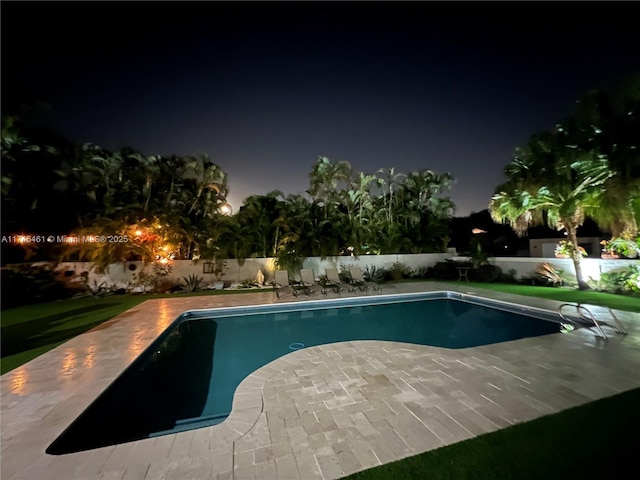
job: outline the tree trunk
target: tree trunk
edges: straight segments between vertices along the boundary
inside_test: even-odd
[[[147,194],[143,210],[143,215],[147,215],[149,205],[151,196],[152,185],[153,181],[151,177],[147,177],[145,184],[145,186],[147,190]]]
[[[581,260],[582,256],[580,252],[578,243],[577,238],[577,226],[565,227],[567,232],[568,239],[571,243],[573,247],[572,249],[571,256],[574,266],[578,288],[581,290],[587,290],[590,288],[584,280],[581,265]]]
[[[165,202],[165,214],[169,208],[173,194],[175,177],[173,175],[171,178],[171,182],[170,186]]]

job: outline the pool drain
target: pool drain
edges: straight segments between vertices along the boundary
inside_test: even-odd
[[[289,345],[289,347],[290,350],[296,350],[304,348],[305,345],[303,343],[295,342]]]

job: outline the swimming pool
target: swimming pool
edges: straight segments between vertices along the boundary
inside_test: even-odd
[[[179,316],[47,449],[47,453],[57,455],[197,428],[222,422],[230,413],[235,389],[247,375],[271,361],[296,349],[329,343],[353,340],[386,340],[451,348],[463,348],[558,332],[560,328],[557,313],[450,292],[432,292],[419,294],[385,295],[268,305],[188,311]]]

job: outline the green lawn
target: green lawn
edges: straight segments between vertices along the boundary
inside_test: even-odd
[[[585,303],[609,306],[610,308],[634,312],[640,312],[640,296],[620,295],[594,291],[581,291],[576,289],[512,284],[471,282],[461,282],[453,281],[442,283],[450,283],[458,286],[462,285],[466,286],[507,293],[547,299],[570,303]]]
[[[498,480],[513,479],[523,480],[556,479],[623,479],[640,478],[640,466],[636,466],[634,459],[637,452],[637,429],[640,424],[640,388],[511,427],[348,476],[349,480],[424,479],[434,480],[449,479],[494,479]]]

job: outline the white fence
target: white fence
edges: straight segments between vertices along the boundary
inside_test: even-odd
[[[422,267],[428,267],[449,259],[460,261],[467,260],[467,257],[458,257],[451,253],[433,254],[366,255],[359,257],[344,256],[327,258],[311,257],[304,260],[303,267],[312,269],[316,276],[323,274],[326,267],[336,267],[339,271],[342,267],[357,266],[363,268],[375,266],[390,269],[396,261],[415,271]],[[91,270],[90,264],[81,262],[64,262],[57,267],[69,282],[80,282],[82,272],[88,272],[90,285],[103,283],[110,286],[125,287],[134,280],[134,274],[143,271],[151,273],[151,266],[146,266],[141,262],[129,262],[111,265],[105,273],[99,274]],[[226,260],[227,267],[222,278],[226,287],[245,280],[255,280],[261,270],[266,284],[273,278],[274,264],[273,258],[248,258],[241,267],[235,259]],[[489,262],[501,268],[505,274],[512,270],[516,279],[531,276],[539,264],[546,262],[570,274],[574,273],[573,263],[570,259],[515,257],[494,257]],[[171,271],[166,279],[183,284],[185,276],[196,275],[202,278],[204,286],[213,285],[216,281],[215,274],[204,273],[204,261],[195,262],[187,260],[173,261]],[[581,263],[585,278],[599,279],[601,273],[624,269],[631,265],[640,265],[640,260],[608,260],[585,258]]]

